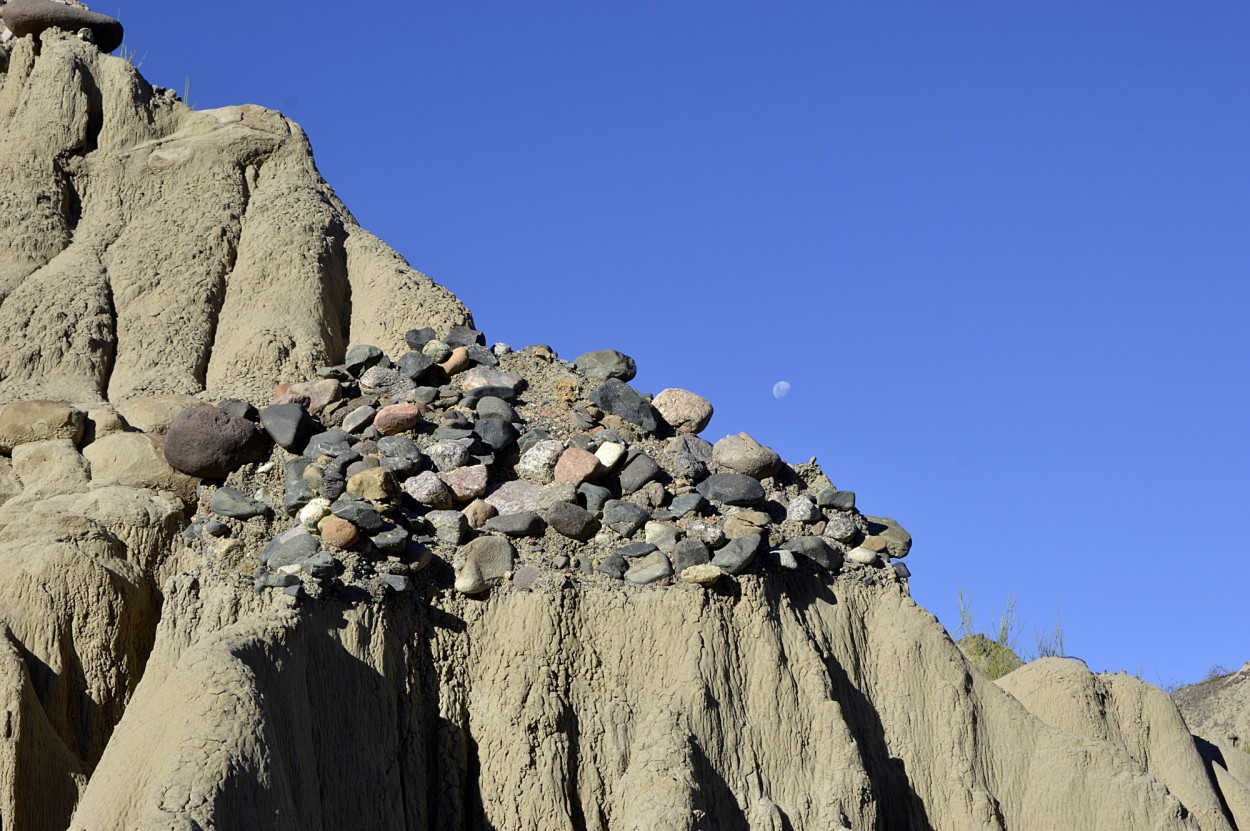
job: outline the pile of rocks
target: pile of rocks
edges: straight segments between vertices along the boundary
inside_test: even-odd
[[[380,579],[388,589],[407,590],[412,573],[439,557],[454,567],[456,590],[473,595],[505,583],[523,590],[545,580],[589,580],[639,585],[684,581],[706,586],[750,569],[797,569],[804,561],[830,574],[846,569],[882,570],[892,579],[905,578],[910,536],[894,520],[860,515],[853,492],[835,489],[814,462],[791,467],[745,432],[710,443],[698,436],[712,418],[712,404],[690,391],[669,388],[649,398],[629,385],[637,370],[632,358],[612,350],[587,353],[569,364],[544,345],[513,352],[505,343],[487,348],[481,331],[457,326],[441,336],[426,328],[407,332],[409,351],[393,360],[375,346],[353,345],[341,365],[319,368],[317,378],[276,387],[274,401],[260,409],[237,399],[188,409],[173,419],[165,441],[165,455],[174,469],[219,483],[190,534],[210,537],[228,535],[236,523],[267,523],[273,534],[259,554],[255,585],[317,595],[327,583]],[[281,485],[260,484],[253,496],[245,492],[270,470]],[[270,442],[282,449],[271,459]]]

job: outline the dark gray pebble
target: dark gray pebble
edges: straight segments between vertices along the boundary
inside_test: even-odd
[[[217,489],[213,494],[210,505],[213,512],[219,515],[241,520],[245,520],[266,515],[270,509],[266,504],[250,497],[234,488],[224,486]]]
[[[546,514],[546,520],[549,526],[561,534],[572,539],[584,542],[592,538],[599,528],[599,523],[593,514],[575,504],[566,502],[557,502],[548,508]]]
[[[764,541],[760,534],[750,534],[729,541],[725,546],[718,550],[711,563],[719,567],[729,574],[736,575],[747,568]]]
[[[513,537],[541,537],[545,528],[545,521],[536,513],[529,511],[509,514],[503,514],[492,517],[484,523],[483,530],[500,533]]]
[[[648,400],[626,383],[616,378],[608,378],[603,384],[591,393],[590,400],[605,412],[611,413],[642,428],[649,432],[654,432],[658,425],[657,415]]]
[[[756,505],[764,500],[765,494],[762,486],[758,480],[744,474],[728,473],[711,475],[697,486],[698,492],[708,499],[730,505],[741,506]]]
[[[649,512],[640,506],[620,500],[612,499],[604,503],[603,510],[603,523],[623,537],[628,538],[638,531],[650,518]]]

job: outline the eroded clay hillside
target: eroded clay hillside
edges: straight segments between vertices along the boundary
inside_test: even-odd
[[[193,112],[78,31],[56,26],[5,40],[0,66],[0,591],[0,826],[9,829],[750,829],[1250,829],[1250,772],[1233,760],[1200,750],[1167,695],[1132,678],[1093,675],[1077,661],[1046,658],[993,682],[969,664],[934,617],[911,601],[899,534],[837,491],[818,468],[770,462],[753,476],[737,472],[676,415],[645,424],[657,405],[620,380],[542,349],[488,350],[474,339],[453,345],[473,322],[459,302],[358,226],[317,173],[306,138],[290,119],[255,106]],[[170,445],[195,404],[202,420],[250,432],[226,468],[192,470]],[[495,572],[466,548],[478,539],[506,541],[509,568]],[[716,572],[696,582],[673,568],[678,543],[688,553]],[[613,557],[626,547],[661,570],[633,580]],[[509,481],[535,501],[515,510],[487,502]],[[517,378],[485,393],[465,380],[478,367]],[[760,491],[743,496],[707,484],[716,475],[751,478]],[[292,531],[310,550],[277,560],[275,539]],[[329,381],[334,401],[314,400],[313,386]],[[622,475],[633,464],[646,469],[636,488]],[[615,527],[607,501],[635,520]],[[364,529],[372,540],[330,538]]]

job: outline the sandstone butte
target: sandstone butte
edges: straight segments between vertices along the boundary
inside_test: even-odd
[[[681,582],[664,588],[534,581],[469,598],[451,589],[451,567],[423,569],[411,591],[358,602],[255,590],[248,572],[265,540],[242,533],[207,551],[183,536],[205,487],[161,465],[162,430],[188,402],[238,398],[267,405],[277,384],[304,382],[362,342],[401,355],[406,330],[472,324],[466,307],[357,224],[316,170],[304,132],[282,114],[251,105],[196,112],[152,88],[126,60],[103,54],[88,38],[55,28],[6,41],[0,72],[0,402],[67,401],[87,418],[0,459],[0,709],[0,827],[21,831],[64,829],[611,829],[757,831],[824,829],[1250,829],[1250,759],[1230,731],[1245,714],[1196,740],[1167,693],[1127,675],[1094,675],[1079,661],[1047,657],[993,681],[968,662],[936,619],[912,600],[904,580],[747,570],[717,592]]]

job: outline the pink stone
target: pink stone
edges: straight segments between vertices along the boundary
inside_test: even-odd
[[[485,492],[488,476],[488,470],[486,466],[481,464],[462,467],[437,474],[439,478],[449,487],[457,500],[462,502],[471,500],[481,497]]]
[[[541,575],[540,569],[532,566],[522,566],[514,571],[512,581],[515,588],[520,589],[527,589],[531,588]]]
[[[514,373],[481,366],[476,366],[461,375],[461,387],[466,392],[479,387],[493,386],[508,387],[518,392],[523,382],[522,377]]]
[[[540,498],[541,488],[528,482],[513,480],[502,484],[486,497],[485,501],[494,507],[499,514],[519,513],[528,511],[537,513],[542,511],[543,507]]]
[[[377,413],[373,421],[373,425],[382,436],[394,435],[415,428],[421,419],[425,406],[414,403],[398,403],[383,407]]]
[[[555,465],[554,473],[555,481],[569,483],[578,486],[602,473],[603,469],[601,462],[593,453],[577,447],[569,447],[564,450]]]
[[[308,397],[308,410],[310,414],[317,415],[327,406],[341,397],[341,389],[338,381],[330,379],[292,384],[286,389],[286,393]]]

